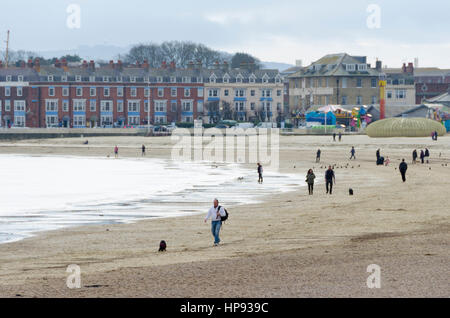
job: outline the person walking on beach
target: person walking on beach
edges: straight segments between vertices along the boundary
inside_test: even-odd
[[[333,170],[331,166],[330,165],[327,171],[326,170],[325,177],[326,187],[327,195],[329,192],[330,196],[332,194],[333,184],[334,183],[335,185],[335,175]]]
[[[257,165],[257,171],[259,176],[258,183],[261,184],[263,183],[263,168],[261,164],[259,162]]]
[[[381,156],[380,153],[380,149],[377,149],[376,154],[377,162],[377,164]]]
[[[412,163],[415,164],[416,164],[418,156],[417,150],[414,150],[412,156],[413,156],[413,160]]]
[[[427,158],[427,164],[430,156],[430,153],[428,149],[426,147],[425,152],[425,158]]]
[[[146,149],[145,145],[142,145],[142,156],[145,156],[146,154]]]
[[[405,161],[405,159],[403,159],[399,166],[399,168],[402,178],[403,182],[406,182],[406,174],[408,167],[408,166]]]
[[[342,140],[342,134],[340,131],[338,135],[339,141],[340,143]]]
[[[308,185],[308,187],[309,195],[313,195],[314,183],[316,177],[312,169],[310,169],[307,174],[306,178],[306,182]]]
[[[223,207],[219,206],[219,202],[218,199],[215,199],[213,205],[209,210],[207,215],[204,221],[206,224],[209,218],[211,218],[211,228],[212,234],[214,237],[214,246],[218,246],[221,240],[220,239],[219,235],[222,224],[221,217],[225,217],[226,215],[225,211]]]
[[[335,143],[336,139],[336,133],[333,133],[333,140]]]
[[[425,154],[423,150],[421,150],[420,157],[422,165],[423,163],[424,165]]]
[[[119,149],[117,145],[114,147],[114,150],[115,158],[118,158],[118,155]]]
[[[316,157],[316,163],[319,163],[321,158],[321,151],[322,150],[318,149]]]
[[[355,161],[356,160],[355,153],[356,152],[354,146],[352,146],[351,153],[350,161],[351,159],[352,161],[352,157]]]

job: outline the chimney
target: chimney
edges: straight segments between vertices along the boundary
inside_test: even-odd
[[[136,61],[136,66],[137,68],[141,68],[141,63],[138,61]]]
[[[36,58],[34,64],[34,66],[37,72],[40,72],[40,59],[38,58]]]
[[[227,61],[224,61],[222,65],[223,72],[224,71],[228,71],[229,69],[229,65]]]
[[[407,72],[406,63],[403,63],[402,69],[402,73],[406,73]]]
[[[90,60],[89,67],[91,71],[95,71],[95,64],[94,60]]]
[[[194,70],[194,62],[192,61],[191,60],[188,64],[188,69],[192,70],[193,68]]]
[[[86,60],[83,60],[82,67],[83,69],[87,69],[88,68],[88,64]]]
[[[214,64],[214,69],[218,70],[220,67],[220,65],[218,61],[217,60]]]
[[[114,61],[112,60],[110,60],[109,63],[110,68],[113,69],[115,68]]]
[[[21,68],[25,68],[25,64],[26,66],[25,61],[21,60],[23,61],[20,61],[20,66]]]
[[[167,68],[167,64],[166,61],[163,61],[161,67],[162,69],[166,69]]]
[[[177,69],[176,68],[176,66],[175,61],[171,61],[170,65],[170,69],[173,70]]]
[[[121,60],[118,60],[117,63],[117,69],[120,71],[124,70],[123,69],[123,64]]]
[[[61,61],[62,68],[63,68],[66,73],[68,70],[68,63],[66,58],[63,58]]]
[[[142,66],[142,68],[146,69],[144,70],[149,70],[150,65],[149,64],[147,59],[144,59]]]
[[[376,69],[377,71],[381,71],[382,69],[382,61],[377,60],[376,63]]]
[[[196,68],[197,70],[201,70],[203,66],[203,64],[201,60],[198,60],[196,64]]]
[[[407,73],[412,74],[414,73],[414,64],[410,62],[411,63],[408,63],[407,69]]]

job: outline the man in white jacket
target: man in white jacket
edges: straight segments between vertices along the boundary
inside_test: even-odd
[[[219,206],[219,202],[217,198],[214,201],[214,206],[210,208],[207,215],[205,219],[205,223],[207,222],[210,217],[212,221],[211,225],[212,235],[213,235],[215,240],[214,242],[214,246],[218,246],[220,242],[220,240],[219,235],[222,223],[221,218],[223,216],[227,216],[223,207]]]

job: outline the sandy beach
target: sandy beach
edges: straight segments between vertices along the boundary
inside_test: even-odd
[[[428,138],[371,139],[366,136],[344,136],[343,142],[332,142],[332,136],[280,137],[280,172],[304,175],[310,167],[321,177],[315,187],[315,196],[309,196],[306,188],[299,188],[295,191],[265,198],[263,203],[241,205],[230,209],[230,219],[221,231],[222,245],[214,248],[209,224],[203,224],[204,215],[143,221],[131,224],[85,226],[41,233],[21,241],[0,245],[0,297],[450,297],[450,209],[447,201],[450,185],[450,135],[435,140]],[[0,154],[103,156],[112,155],[115,143],[119,146],[121,157],[140,157],[140,145],[147,144],[147,157],[170,158],[173,143],[170,138],[118,137],[94,137],[86,147],[81,138],[0,142]],[[68,289],[66,267],[75,263],[81,267],[82,289]],[[322,177],[328,163],[336,166],[336,186],[332,196],[326,195]],[[367,268],[371,263],[381,266],[381,289],[370,289],[366,286]],[[431,151],[430,164],[411,164],[411,152],[427,148]],[[389,167],[377,167],[374,162],[377,148],[392,161]],[[402,183],[398,168],[402,157],[409,163],[406,184]],[[161,239],[168,242],[168,250],[165,254],[156,252]],[[322,151],[322,163],[315,163],[315,153],[319,147]],[[351,146],[356,148],[356,161],[349,161]],[[355,190],[355,196],[348,196],[349,187]]]

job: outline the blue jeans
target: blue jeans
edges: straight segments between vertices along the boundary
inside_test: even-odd
[[[213,243],[217,244],[221,242],[220,241],[219,235],[222,223],[221,221],[212,221],[212,225],[211,229],[212,231],[212,235],[214,236],[215,242]]]

